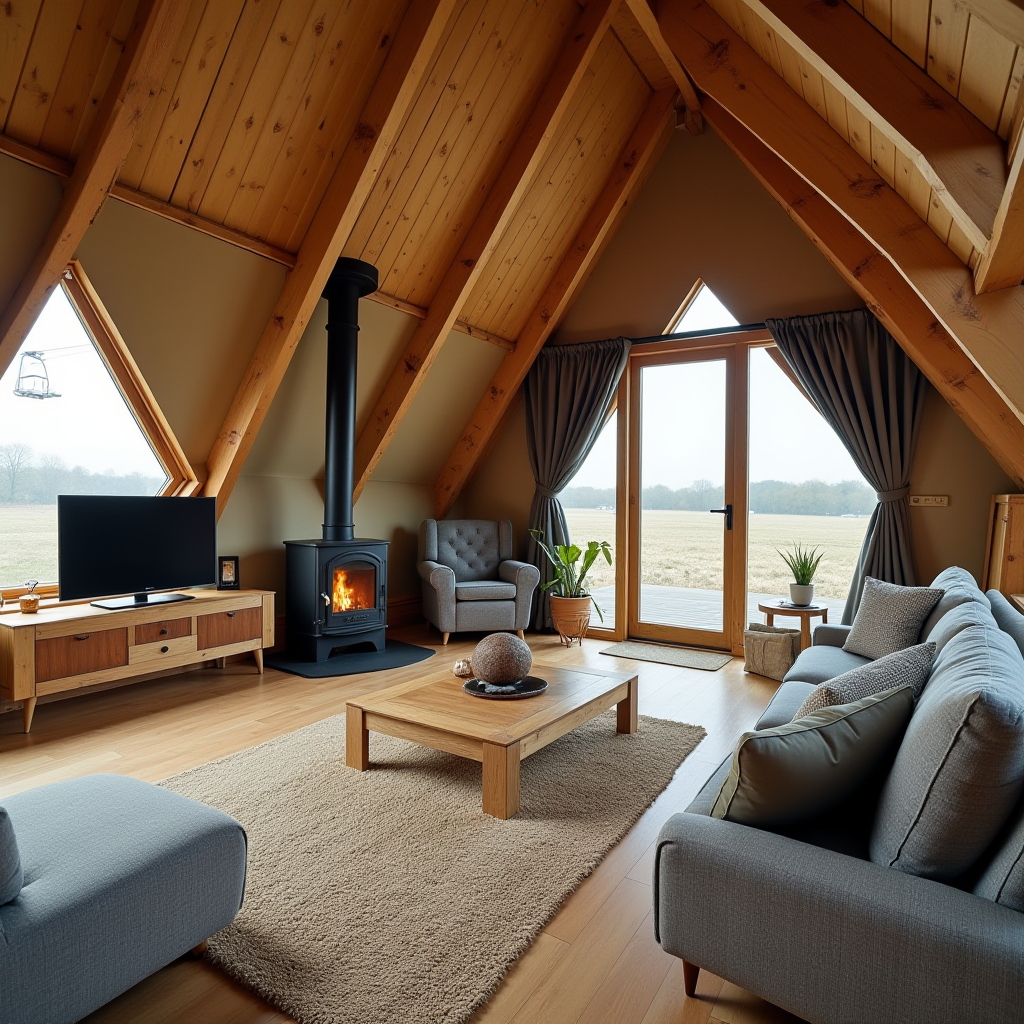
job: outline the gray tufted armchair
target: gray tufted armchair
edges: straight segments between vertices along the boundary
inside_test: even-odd
[[[444,645],[448,643],[450,633],[462,631],[516,631],[521,638],[529,622],[533,595],[540,580],[539,570],[531,564],[512,560],[512,526],[510,521],[460,520],[428,520],[424,520],[420,528],[418,569],[421,581],[425,617],[442,632]]]

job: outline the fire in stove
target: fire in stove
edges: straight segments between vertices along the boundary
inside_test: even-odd
[[[371,609],[375,607],[375,571],[371,569],[353,569],[335,568],[333,576],[332,599],[332,612],[337,613],[362,609]]]

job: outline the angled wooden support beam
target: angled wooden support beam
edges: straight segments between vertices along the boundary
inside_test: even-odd
[[[975,272],[975,286],[978,293],[1019,286],[1024,278],[1024,146],[1018,144],[1014,154],[1005,191],[999,206],[991,239],[983,251]]]
[[[456,0],[417,0],[408,10],[326,192],[304,240],[271,317],[259,341],[210,454],[204,494],[217,497],[217,513],[221,513],[298,344],[359,213],[389,153],[443,34]]]
[[[703,120],[700,114],[700,100],[693,84],[666,42],[648,0],[627,0],[622,5],[612,26],[623,45],[648,79],[655,91],[668,87],[672,82],[679,89],[684,105],[681,115],[681,122],[691,134],[698,134],[703,131]],[[664,75],[656,79],[647,70],[652,62],[664,70]],[[651,61],[646,59],[647,54],[654,54]]]
[[[620,0],[593,0],[580,15],[565,46],[504,163],[487,192],[487,197],[435,292],[424,319],[401,354],[357,441],[355,456],[356,471],[355,494],[357,498],[393,436],[460,313],[542,163],[592,59],[604,38]]]
[[[157,93],[189,5],[189,0],[145,0],[140,5],[121,56],[79,158],[66,183],[60,207],[24,278],[0,318],[0,375],[7,368],[58,282],[86,231],[98,213],[130,149],[151,98]]]
[[[1002,140],[848,4],[817,0],[796,4],[789,0],[741,0],[856,108],[906,152],[932,188],[947,198],[950,215],[980,252],[989,240],[1007,178],[1005,148]]]
[[[895,267],[874,245],[814,189],[712,99],[705,100],[705,118],[850,285],[1017,485],[1024,486],[1024,426]]]
[[[504,358],[445,464],[435,484],[435,510],[439,519],[446,515],[476,469],[534,360],[586,281],[606,243],[653,168],[673,131],[675,87],[655,92],[613,168],[611,174],[521,332],[515,351]]]
[[[983,295],[976,294],[972,274],[901,197],[836,133],[702,0],[664,0],[658,16],[667,40],[702,92],[712,98],[828,200],[888,258],[932,312],[944,329],[957,341],[1018,419],[1024,419],[1024,350],[1019,340],[1024,334],[1024,289],[1018,287]]]

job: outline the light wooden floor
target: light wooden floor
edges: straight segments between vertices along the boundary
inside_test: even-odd
[[[472,1018],[475,1024],[793,1024],[796,1018],[702,971],[696,999],[684,998],[681,963],[661,950],[652,936],[650,880],[654,840],[664,819],[685,806],[770,700],[777,684],[744,674],[739,660],[714,673],[609,658],[598,653],[605,643],[588,640],[583,649],[563,650],[555,638],[529,636],[536,661],[613,668],[635,667],[640,676],[640,713],[703,724],[709,734],[660,797],[585,883],[573,894],[511,971],[494,997]],[[417,668],[323,680],[309,680],[269,670],[260,678],[250,662],[237,662],[222,670],[206,670],[38,706],[31,735],[20,734],[20,713],[0,715],[0,797],[52,781],[97,772],[118,772],[153,782],[342,711],[346,698],[414,677]],[[87,1024],[276,1024],[289,1020],[203,962],[187,958],[177,961],[90,1017]],[[451,642],[437,657],[453,661],[470,653],[475,639]],[[438,636],[423,629],[395,632],[395,638],[436,645]]]

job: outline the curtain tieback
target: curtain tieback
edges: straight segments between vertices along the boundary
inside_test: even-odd
[[[535,487],[536,493],[545,498],[550,499],[555,499],[558,492],[546,487],[536,484]]]
[[[876,492],[877,501],[880,503],[895,501],[905,498],[909,495],[910,489],[909,485],[896,489]]]

